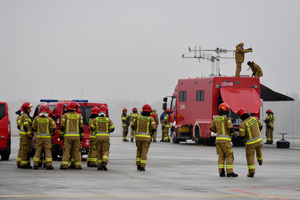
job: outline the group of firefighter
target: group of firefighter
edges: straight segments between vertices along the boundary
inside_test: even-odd
[[[221,103],[219,106],[219,111],[218,115],[213,120],[211,124],[210,129],[217,134],[216,139],[216,149],[218,157],[218,169],[220,177],[224,177],[227,174],[227,177],[238,177],[238,174],[233,172],[233,152],[231,144],[232,137],[236,137],[231,120],[228,116],[229,116],[229,106],[225,103]],[[256,153],[256,157],[260,166],[263,162],[262,147],[262,140],[261,131],[263,127],[260,121],[257,117],[249,115],[245,108],[240,108],[237,112],[238,116],[242,121],[239,127],[239,136],[242,141],[245,142],[247,164],[248,168],[248,172],[247,177],[254,177],[255,171],[255,151]],[[275,117],[273,112],[269,108],[266,112],[268,115],[265,120],[266,126],[266,133],[267,141],[265,144],[273,144],[273,135],[274,123]],[[226,173],[225,175],[225,169],[226,167]]]
[[[17,126],[19,130],[20,143],[17,160],[17,167],[25,169],[31,169],[30,160],[31,143],[32,133],[36,132],[35,146],[36,150],[33,160],[33,168],[37,170],[40,166],[42,153],[44,152],[45,160],[44,165],[47,170],[53,170],[51,153],[52,143],[51,137],[56,133],[56,124],[52,118],[53,111],[45,104],[41,106],[39,115],[32,121],[30,114],[32,106],[29,102],[25,102],[17,112]],[[129,120],[132,129],[131,142],[135,139],[137,149],[136,158],[137,171],[145,171],[148,151],[151,141],[156,142],[156,135],[158,123],[158,117],[154,108],[152,111],[150,104],[145,104],[142,109],[141,114],[137,114],[137,109],[133,108],[132,113],[127,117],[127,109],[123,107],[121,119],[123,123],[123,141],[128,141],[126,137],[128,132]],[[60,170],[67,170],[68,168],[81,169],[81,142],[84,135],[83,122],[78,102],[73,101],[66,106],[66,113],[61,117],[60,136],[63,142],[63,155]],[[87,167],[97,167],[97,169],[106,171],[109,157],[110,139],[110,134],[114,131],[115,127],[112,121],[108,116],[108,110],[106,106],[102,105],[101,107],[92,107],[89,124],[90,138],[90,148],[87,160]],[[222,102],[219,106],[219,115],[213,119],[210,129],[217,134],[216,139],[216,146],[218,157],[218,168],[220,177],[236,177],[239,175],[233,172],[233,152],[231,144],[232,137],[236,137],[231,120],[229,117],[229,105]],[[254,116],[250,116],[244,108],[241,108],[236,112],[242,121],[239,128],[239,136],[246,145],[246,156],[248,168],[248,177],[254,177],[255,171],[255,151],[258,164],[262,165],[263,161],[262,150],[262,140],[261,133],[262,125],[259,119]],[[269,108],[266,112],[268,115],[265,120],[266,126],[266,134],[267,140],[265,144],[273,144],[274,114]],[[162,141],[170,142],[171,138],[168,135],[170,124],[169,116],[170,110],[167,108],[161,116],[162,132]],[[71,166],[69,159],[71,155]]]

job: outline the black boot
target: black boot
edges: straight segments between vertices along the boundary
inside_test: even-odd
[[[103,162],[102,165],[103,170],[106,171],[107,171],[107,164]]]
[[[24,166],[21,166],[21,169],[32,169],[32,166],[28,165]]]
[[[220,177],[225,177],[225,171],[226,170],[222,169],[220,175]]]
[[[87,162],[87,167],[90,167],[90,161]]]
[[[50,166],[46,166],[46,170],[53,170],[54,168],[52,165]]]
[[[234,172],[230,174],[227,174],[227,177],[238,177],[238,174],[235,174]]]
[[[249,173],[248,172],[247,177],[254,177],[254,173]]]
[[[75,165],[71,165],[67,168],[70,169],[75,169]]]
[[[137,167],[137,170],[140,170],[141,168],[139,164]]]
[[[59,169],[62,170],[68,170],[68,168],[61,167],[63,166],[61,164]]]
[[[140,167],[140,171],[145,171],[145,168],[144,167]]]
[[[34,166],[34,169],[37,170],[38,170],[38,166]]]

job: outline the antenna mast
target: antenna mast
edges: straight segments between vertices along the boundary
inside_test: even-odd
[[[235,50],[229,50],[221,48],[211,49],[201,49],[200,45],[198,50],[196,46],[195,45],[195,49],[193,51],[189,46],[189,52],[195,52],[195,53],[194,57],[186,57],[183,53],[182,58],[198,58],[200,63],[200,59],[206,60],[210,60],[212,63],[212,72],[210,76],[221,76],[220,73],[220,59],[234,59],[234,57],[221,57],[220,54],[223,53],[231,52],[235,52]],[[215,56],[210,55],[212,54],[206,53],[202,53],[202,54],[200,53],[205,51],[209,52],[216,52],[217,55]],[[199,55],[198,53],[199,51]]]

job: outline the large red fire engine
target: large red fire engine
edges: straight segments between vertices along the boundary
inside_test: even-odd
[[[60,124],[61,116],[66,112],[65,108],[67,104],[71,102],[71,100],[60,100],[46,99],[42,99],[40,104],[36,107],[34,114],[34,118],[35,117],[39,114],[39,109],[41,105],[45,104],[49,106],[49,108],[53,110],[53,119],[55,120],[56,124],[56,133],[52,138],[53,145],[52,150],[52,155],[53,159],[56,159],[58,155],[62,156],[63,150],[63,145],[59,135],[60,129]],[[107,106],[108,107],[106,103],[91,103],[87,101],[89,100],[72,100],[77,102],[80,106],[81,114],[83,119],[84,129],[84,137],[82,141],[82,155],[87,154],[88,154],[89,150],[89,143],[90,143],[89,139],[90,133],[88,129],[88,126],[91,113],[91,109],[95,106],[99,107],[103,105]]]
[[[6,102],[0,102],[0,152],[2,160],[8,160],[11,152],[11,126],[9,117],[8,106]]]
[[[215,143],[216,134],[210,131],[210,126],[213,118],[218,115],[218,106],[223,102],[227,103],[230,107],[230,115],[236,132],[238,133],[240,121],[236,113],[239,108],[244,107],[250,114],[260,118],[260,107],[263,105],[260,97],[260,83],[259,78],[247,77],[228,77],[216,76],[214,77],[191,78],[185,79],[179,79],[174,92],[171,97],[170,110],[170,121],[172,124],[171,132],[172,136],[172,141],[176,143],[190,139],[194,140],[197,145],[201,144],[212,145]],[[242,145],[242,143],[238,137],[233,140],[233,145]],[[167,107],[168,97],[165,97],[163,107],[164,111]]]

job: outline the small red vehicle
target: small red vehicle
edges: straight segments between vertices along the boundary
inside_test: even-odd
[[[44,104],[48,105],[51,110],[53,110],[53,118],[56,123],[56,129],[57,129],[55,134],[52,138],[53,145],[52,148],[52,155],[53,159],[57,159],[58,156],[62,156],[63,152],[63,145],[59,135],[60,129],[60,124],[61,116],[66,112],[65,109],[66,105],[72,101],[72,100],[60,100],[48,99],[42,99],[40,104],[36,107],[34,114],[34,118],[39,114],[39,110],[40,106]],[[84,137],[82,141],[82,155],[87,154],[88,154],[90,141],[89,142],[90,133],[88,129],[88,126],[91,113],[91,109],[95,106],[99,107],[103,105],[107,106],[108,107],[106,103],[92,103],[87,101],[89,100],[73,100],[74,101],[78,102],[80,106],[81,114],[83,119],[84,129]]]
[[[11,125],[9,117],[9,112],[8,106],[6,102],[0,102],[0,152],[2,160],[9,160],[9,157],[11,153]]]

